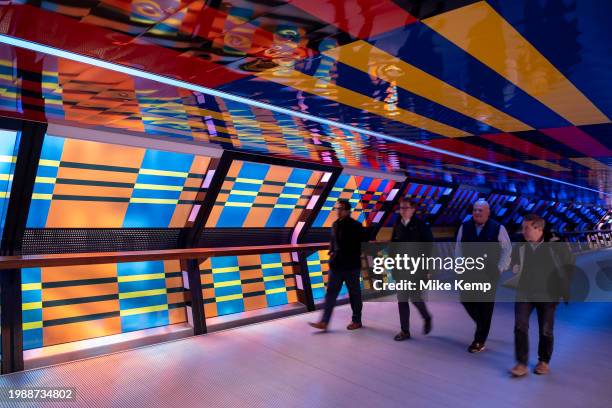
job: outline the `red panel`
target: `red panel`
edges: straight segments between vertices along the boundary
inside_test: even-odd
[[[133,37],[112,31],[101,27],[79,22],[67,17],[26,5],[6,6],[0,8],[1,33],[57,48],[163,75],[208,87],[215,87],[248,76],[230,70],[211,62],[152,44],[141,38],[134,39]],[[44,21],[46,24],[31,24],[31,21]]]
[[[475,145],[466,143],[456,139],[434,139],[436,140],[421,141],[420,143],[430,146],[446,150],[449,150],[453,152],[468,156],[497,163],[515,161],[515,159],[506,155],[497,153]]]
[[[544,134],[566,145],[579,152],[591,157],[607,157],[612,156],[612,151],[592,137],[577,127],[565,127],[561,128],[545,129],[539,130]]]
[[[317,1],[309,0],[294,0],[291,4],[315,16],[323,21],[330,23],[358,38],[366,39],[391,30],[416,22],[416,18],[390,0],[364,0],[357,2],[348,2],[344,0]]]
[[[506,133],[497,134],[481,135],[480,137],[492,142],[529,155],[539,159],[551,160],[563,159],[560,155],[556,154],[530,142],[524,140],[512,134]]]

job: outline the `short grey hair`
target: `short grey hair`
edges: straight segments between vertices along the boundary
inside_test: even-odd
[[[478,205],[482,205],[485,206],[490,209],[490,206],[487,200],[483,198],[478,198],[474,203],[472,208],[473,208]]]

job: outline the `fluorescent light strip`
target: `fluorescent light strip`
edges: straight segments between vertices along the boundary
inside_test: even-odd
[[[414,147],[421,149],[462,159],[504,170],[577,188],[612,196],[612,193],[607,193],[602,191],[510,167],[438,148],[424,145],[381,133],[359,128],[349,125],[266,103],[240,96],[156,74],[63,50],[5,35],[0,33],[0,43],[6,44],[78,62],[84,63],[133,76],[210,95],[280,113],[347,130],[356,132],[377,138]]]

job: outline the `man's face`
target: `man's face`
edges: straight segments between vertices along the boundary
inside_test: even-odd
[[[531,242],[538,242],[542,239],[543,233],[543,229],[535,226],[533,222],[526,221],[522,223],[522,232],[526,241]]]
[[[335,208],[337,216],[340,219],[345,217],[349,215],[349,211],[346,209],[344,205],[340,203],[336,203]]]
[[[399,212],[402,218],[405,219],[411,219],[414,214],[416,210],[414,207],[412,207],[410,203],[406,202],[400,202],[399,208]]]
[[[474,220],[476,224],[482,224],[486,223],[489,218],[490,212],[489,206],[487,204],[481,203],[476,203],[473,207],[472,215]]]

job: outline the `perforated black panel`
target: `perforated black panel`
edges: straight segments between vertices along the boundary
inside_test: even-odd
[[[286,244],[290,243],[290,239],[292,231],[292,228],[213,228],[204,230],[200,237],[199,247],[215,247],[238,246],[275,245]]]
[[[302,243],[310,243],[329,242],[331,232],[331,228],[311,228],[303,235]]]
[[[142,250],[174,249],[178,247],[178,241],[181,228],[172,229],[108,228],[100,229],[45,228],[43,229],[26,229],[24,234],[22,252],[24,254],[72,253],[85,252],[127,251]]]

